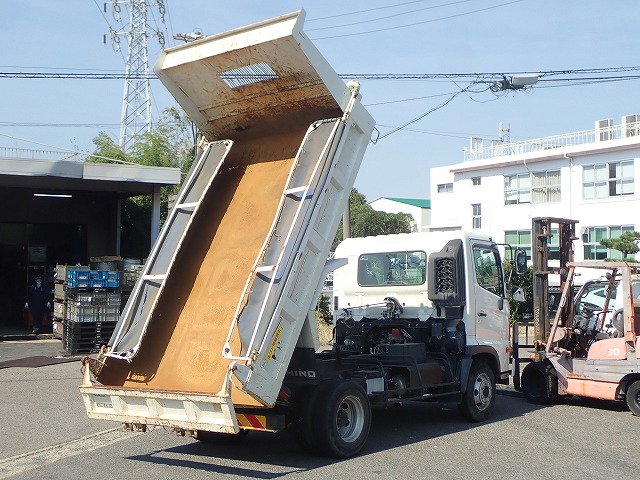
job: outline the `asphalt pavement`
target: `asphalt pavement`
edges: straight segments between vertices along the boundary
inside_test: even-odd
[[[0,410],[0,423],[3,427],[3,435],[0,435],[0,457],[6,458],[75,439],[119,425],[108,422],[91,420],[87,418],[78,388],[82,380],[80,360],[83,356],[71,356],[63,350],[61,340],[40,335],[40,339],[30,340],[0,341],[0,363],[16,359],[39,356],[54,357],[64,357],[72,361],[53,365],[38,367],[20,367],[0,368],[0,388],[2,403]]]
[[[32,480],[89,477],[95,480],[144,477],[165,480],[185,477],[195,480],[215,478],[268,480],[280,478],[308,480],[370,478],[434,478],[455,480],[461,478],[552,478],[561,475],[577,478],[637,479],[636,437],[640,419],[631,415],[623,405],[573,399],[548,407],[530,405],[523,399],[501,390],[494,418],[487,422],[476,424],[464,422],[453,405],[409,403],[400,408],[374,412],[369,440],[358,457],[340,461],[304,453],[289,434],[254,433],[242,442],[225,445],[204,444],[159,428],[143,434],[124,431],[118,423],[88,419],[78,388],[82,381],[78,355],[69,362],[35,368],[27,367],[0,368],[1,421],[4,433],[0,437],[0,479]],[[64,356],[61,340],[43,338],[29,341],[0,341],[0,362],[35,356]]]

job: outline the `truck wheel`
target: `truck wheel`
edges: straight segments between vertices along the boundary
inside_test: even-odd
[[[295,405],[292,426],[293,433],[298,444],[308,453],[316,453],[318,449],[318,443],[315,428],[316,405],[318,394],[318,386],[309,386],[302,389],[296,396],[298,399]]]
[[[339,458],[346,458],[357,454],[363,447],[368,437],[371,420],[370,404],[365,390],[357,383],[352,381],[338,380],[322,385],[317,397],[314,427],[317,437],[318,445],[322,453]]]
[[[634,415],[640,416],[640,381],[636,381],[631,384],[627,390],[626,395],[626,401],[629,408]]]
[[[466,389],[463,395],[462,402],[460,405],[460,410],[463,417],[472,422],[479,422],[487,420],[491,415],[495,405],[496,397],[496,386],[494,373],[487,363],[483,361],[473,363],[469,376]]]
[[[531,362],[523,369],[521,379],[521,386],[525,397],[531,404],[542,405],[558,402],[558,383],[557,376],[553,367],[547,363],[543,362]]]

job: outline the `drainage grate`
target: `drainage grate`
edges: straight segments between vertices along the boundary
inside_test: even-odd
[[[221,73],[220,77],[230,88],[236,88],[268,80],[276,79],[279,77],[274,70],[265,62],[254,64],[241,67]]]

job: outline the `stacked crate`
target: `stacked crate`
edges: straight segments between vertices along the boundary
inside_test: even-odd
[[[120,314],[121,296],[119,272],[103,270],[74,270],[67,270],[66,281],[66,310],[63,325],[63,333],[62,337],[64,350],[72,354],[83,353],[96,353],[102,345],[106,345],[112,334],[119,319]]]
[[[73,266],[58,264],[56,267],[56,273],[54,277],[53,329],[53,334],[55,338],[63,338],[63,324],[67,315],[66,311],[67,307],[67,275],[69,270],[82,271],[88,271],[90,266],[83,266],[77,265]]]

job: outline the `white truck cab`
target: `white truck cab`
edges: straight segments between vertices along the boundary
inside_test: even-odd
[[[335,259],[346,258],[347,264],[334,271],[333,297],[335,331],[334,348],[346,354],[378,356],[398,352],[405,356],[416,350],[421,357],[439,359],[445,374],[439,380],[444,383],[458,381],[462,393],[468,388],[469,371],[478,363],[491,367],[491,389],[495,380],[504,384],[508,381],[510,356],[509,313],[502,262],[497,245],[488,236],[475,232],[448,232],[416,233],[345,239],[336,249]]]

